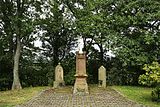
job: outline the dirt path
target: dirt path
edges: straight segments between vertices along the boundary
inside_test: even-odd
[[[138,104],[134,102],[128,100],[122,96],[117,92],[114,90],[110,88],[105,89],[99,88],[94,88],[90,89],[90,94],[86,95],[82,94],[78,95],[73,95],[71,89],[72,88],[67,87],[66,88],[58,89],[52,89],[46,90],[42,92],[37,96],[33,98],[33,99],[22,105],[16,106],[19,107],[145,107],[145,106]]]

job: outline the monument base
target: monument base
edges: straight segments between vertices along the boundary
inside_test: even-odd
[[[106,88],[106,81],[100,80],[99,79],[98,87],[101,87]]]
[[[89,94],[88,87],[88,85],[86,79],[87,76],[76,76],[76,78],[74,86],[73,94],[77,94],[82,93]]]
[[[55,89],[56,88],[57,88],[65,86],[65,82],[64,81],[58,82],[60,81],[54,81],[53,85]]]

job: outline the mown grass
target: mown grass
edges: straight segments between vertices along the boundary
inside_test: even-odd
[[[32,97],[36,95],[41,91],[50,87],[31,87],[29,88],[25,88],[21,90],[17,91],[19,90],[11,91],[12,90],[8,91],[0,91],[0,107],[12,107],[16,105],[21,104],[27,101],[32,98]],[[118,91],[123,94],[123,95],[129,99],[131,99],[131,100],[139,103],[145,105],[152,107],[160,107],[160,103],[152,102],[151,99],[151,94],[152,88],[139,87],[127,86],[112,86],[114,87],[110,87]],[[69,92],[71,91],[71,87],[67,87],[65,91],[64,88],[62,91],[58,90],[58,92],[61,91],[59,92],[66,91],[64,92]],[[93,92],[94,88],[95,87],[91,86],[90,87],[92,90]]]
[[[118,91],[123,94],[123,95],[129,99],[131,99],[131,100],[139,103],[145,105],[152,107],[160,107],[160,103],[152,102],[151,99],[151,94],[152,88],[141,87],[129,86],[113,86],[112,88]]]
[[[17,90],[11,91],[13,90],[5,91],[0,91],[0,107],[11,107],[16,105],[21,104],[27,101],[32,98],[32,97],[36,95],[41,91],[49,87],[28,87],[30,88],[25,88],[21,90]]]

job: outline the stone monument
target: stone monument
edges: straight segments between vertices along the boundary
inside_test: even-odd
[[[55,75],[54,88],[56,88],[61,87],[65,85],[65,83],[63,79],[63,69],[60,63],[56,66],[55,71]]]
[[[99,81],[98,86],[101,87],[105,88],[106,86],[106,70],[104,66],[101,66],[98,70],[98,83]]]
[[[88,90],[87,78],[86,69],[86,52],[81,52],[77,51],[76,54],[76,72],[75,76],[76,78],[74,86],[73,94],[75,94],[80,92],[81,94],[81,92],[85,93],[89,93]]]

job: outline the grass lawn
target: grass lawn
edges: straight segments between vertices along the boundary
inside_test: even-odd
[[[25,102],[32,98],[32,97],[36,95],[41,91],[45,89],[47,89],[50,87],[31,87],[29,88],[25,88],[21,90],[17,91],[18,90],[12,91],[0,91],[0,107],[12,107],[12,106],[20,104]],[[118,91],[123,94],[123,95],[129,99],[130,99],[141,104],[147,105],[151,107],[160,107],[160,103],[156,103],[151,101],[151,94],[152,88],[139,87],[127,86],[114,86],[110,87]],[[64,92],[70,92],[71,88],[72,87],[68,87],[68,88],[65,89],[67,90],[62,89],[64,90],[59,90],[58,92],[60,91],[61,93]],[[91,86],[89,87],[92,88],[92,91],[95,89]]]
[[[152,107],[160,107],[160,103],[152,102],[151,99],[151,94],[152,88],[139,87],[127,86],[113,86],[112,88],[118,91],[123,94],[123,95],[129,99],[131,99],[131,100],[139,103],[145,105]]]
[[[12,106],[20,104],[25,102],[30,99],[37,94],[42,90],[48,88],[46,87],[31,87],[29,88],[25,88],[21,90],[17,91],[19,90],[11,91],[12,90],[8,91],[0,91],[0,107],[12,107]]]

